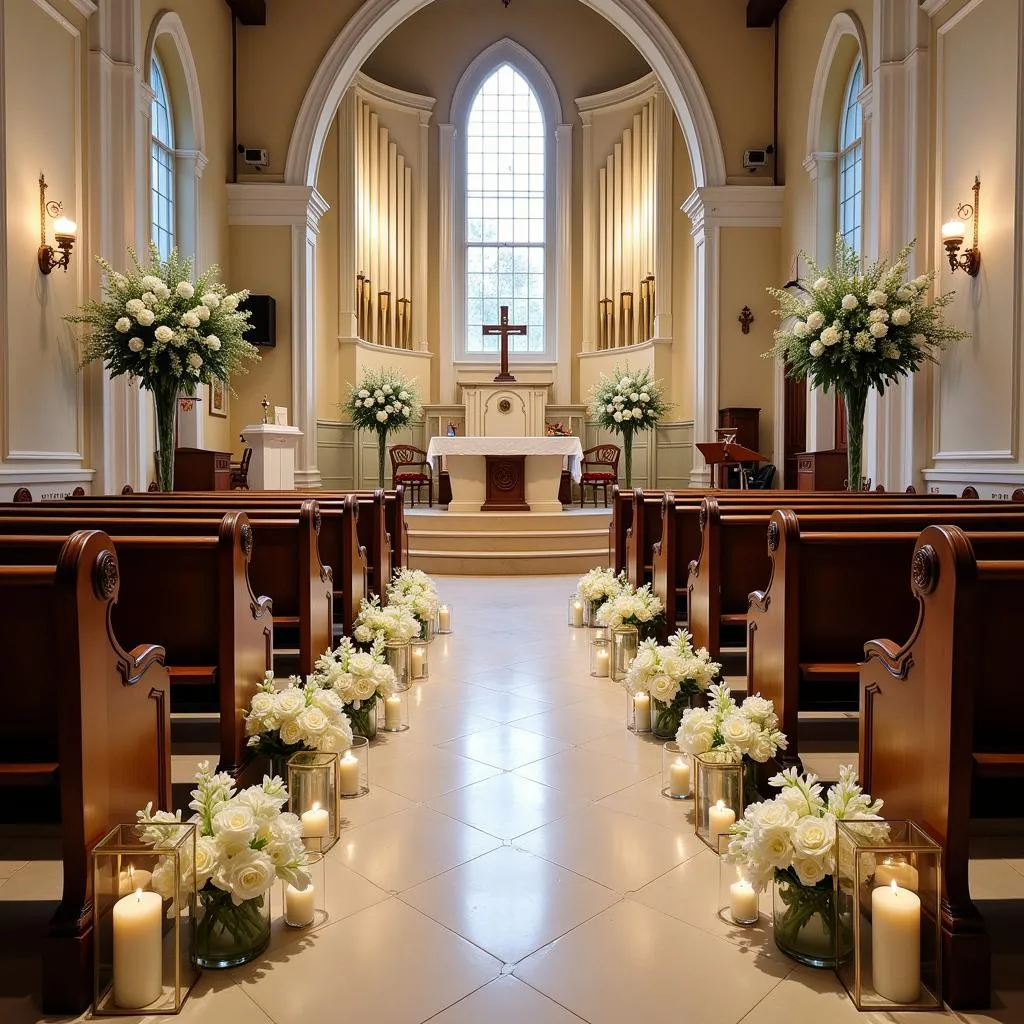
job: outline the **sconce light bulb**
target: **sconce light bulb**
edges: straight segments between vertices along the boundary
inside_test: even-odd
[[[75,238],[77,228],[76,223],[68,218],[62,216],[55,219],[53,227],[54,234],[57,238],[66,237]]]
[[[962,243],[965,236],[965,225],[960,220],[952,220],[942,225],[941,232],[943,241],[947,243],[951,242]]]

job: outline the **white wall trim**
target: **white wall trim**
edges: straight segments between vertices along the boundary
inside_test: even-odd
[[[82,14],[87,17],[90,17],[98,11],[98,4],[92,0],[70,0],[73,6]]]
[[[658,79],[652,72],[635,81],[605,92],[577,98],[575,104],[581,114],[598,111],[610,112],[620,108],[638,105],[650,97],[659,86]]]
[[[228,222],[230,226],[304,225],[311,219],[317,227],[321,218],[330,206],[314,187],[303,185],[296,186],[279,183],[231,183],[226,186],[228,198]]]
[[[556,182],[554,239],[556,275],[555,286],[556,331],[554,351],[558,365],[555,401],[566,402],[572,398],[572,297],[574,293],[572,285],[573,183],[573,125],[561,124],[555,128],[556,162]]]
[[[392,107],[402,112],[408,112],[410,109],[430,113],[434,110],[437,98],[406,91],[376,80],[360,71],[353,78],[353,86],[364,94],[378,103]]]
[[[933,19],[954,1],[953,0],[924,0],[921,4],[921,11]]]
[[[454,297],[455,293],[453,239],[453,231],[444,229],[444,224],[452,224],[454,197],[454,154],[455,130],[452,124],[443,124],[439,126],[438,145],[438,270],[439,278],[438,299],[439,351],[452,353],[454,344]],[[437,399],[442,402],[454,402],[456,395],[456,380],[453,362],[450,358],[440,360],[440,391]]]
[[[176,123],[176,143],[188,142],[187,147],[205,153],[206,147],[205,122],[199,78],[188,37],[179,15],[172,11],[163,11],[156,16],[150,28],[144,53],[142,76],[147,87],[152,88],[150,77],[152,58],[160,37],[167,36],[172,40],[188,92],[188,109],[187,113],[192,139],[179,139],[177,134],[180,124]]]

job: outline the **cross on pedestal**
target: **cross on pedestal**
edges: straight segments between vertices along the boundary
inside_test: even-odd
[[[504,305],[500,307],[500,325],[486,325],[482,327],[483,336],[501,336],[501,354],[500,373],[494,377],[494,382],[515,382],[516,378],[509,373],[508,350],[508,338],[513,335],[526,335],[528,330],[527,325],[508,325],[508,306]]]

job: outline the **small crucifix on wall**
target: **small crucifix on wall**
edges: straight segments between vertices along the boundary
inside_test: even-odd
[[[499,374],[494,377],[494,382],[515,382],[516,378],[509,372],[508,351],[508,343],[509,337],[514,335],[525,336],[528,330],[526,325],[509,325],[508,306],[504,305],[500,307],[500,323],[496,325],[486,325],[482,327],[483,336],[501,336],[501,361]]]

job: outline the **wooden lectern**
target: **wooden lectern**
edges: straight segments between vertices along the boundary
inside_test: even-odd
[[[763,462],[768,461],[766,457],[749,448],[735,443],[717,441],[700,443],[696,445],[708,465],[712,467],[712,486],[716,488],[721,487],[720,474],[720,466],[752,462]],[[746,473],[740,472],[741,488],[746,489],[747,485]]]

